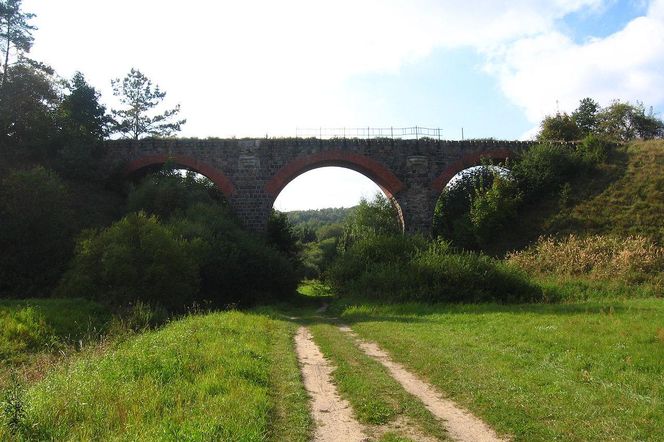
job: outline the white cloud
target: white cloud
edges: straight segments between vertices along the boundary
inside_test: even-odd
[[[596,99],[605,105],[614,99],[639,100],[651,105],[664,105],[664,90],[661,86],[664,82],[664,1],[658,0],[651,4],[646,16],[635,18],[621,30],[605,38],[595,39],[579,44],[555,30],[524,38],[506,45],[499,51],[491,52],[487,70],[498,76],[503,91],[508,98],[523,108],[530,121],[537,123],[544,115],[554,113],[558,110],[570,112],[576,108],[580,99],[588,96]]]

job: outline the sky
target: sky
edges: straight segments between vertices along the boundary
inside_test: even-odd
[[[445,139],[474,138],[525,139],[532,137],[544,115],[574,111],[580,99],[590,96],[605,106],[615,99],[644,102],[662,116],[664,97],[664,0],[425,0],[256,0],[228,1],[190,0],[186,2],[163,0],[23,0],[23,11],[36,13],[33,58],[51,64],[62,77],[71,77],[77,69],[102,92],[103,102],[116,107],[109,80],[122,77],[133,67],[139,69],[168,93],[165,105],[182,104],[181,115],[188,120],[180,135],[194,137],[295,136],[296,128],[421,126],[441,129]],[[344,169],[319,169],[301,175],[285,188],[274,206],[281,210],[354,205],[361,196],[372,196],[378,188],[365,177]],[[338,196],[328,195],[331,187],[339,188]]]

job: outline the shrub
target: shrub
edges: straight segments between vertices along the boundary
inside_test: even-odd
[[[193,206],[180,218],[173,221],[172,228],[180,235],[191,242],[200,270],[201,289],[198,301],[210,301],[219,306],[234,304],[248,305],[260,301],[282,299],[295,293],[298,279],[292,264],[286,256],[270,246],[261,238],[241,229],[226,209],[217,205],[198,204]]]
[[[592,166],[604,162],[607,158],[611,149],[615,146],[612,142],[603,138],[590,134],[585,137],[576,147],[576,153],[579,159],[587,165]]]
[[[170,309],[178,309],[194,300],[194,296],[198,291],[198,263],[192,254],[193,248],[188,241],[178,238],[168,227],[161,225],[155,217],[140,213],[129,215],[103,231],[88,231],[79,240],[75,256],[70,269],[66,274],[58,289],[60,295],[95,299],[104,302],[122,306],[138,301],[162,305]]]
[[[524,153],[517,163],[513,167],[512,172],[526,198],[531,199],[549,195],[559,189],[561,185],[578,171],[580,165],[573,149],[566,145],[543,143],[534,146]]]
[[[43,293],[50,290],[57,282],[74,249],[74,229],[72,219],[72,202],[65,184],[55,173],[40,166],[30,170],[10,172],[0,183],[0,292],[22,297],[35,293]]]
[[[626,237],[604,236],[599,235],[583,237],[571,235],[558,239],[550,237],[542,237],[530,248],[508,255],[508,261],[533,274],[551,274],[569,276],[583,276],[593,279],[620,280],[630,283],[649,282],[664,288],[664,247],[655,244],[646,238],[636,236]]]
[[[43,316],[34,307],[26,306],[12,311],[10,310],[0,309],[0,359],[4,361],[10,360],[15,356],[24,352],[37,350],[49,344],[53,334],[47,325]]]
[[[438,302],[479,302],[490,301],[505,302],[541,300],[541,290],[530,282],[523,272],[512,266],[503,264],[486,256],[468,252],[454,253],[447,242],[438,241],[427,244],[422,238],[412,238],[400,236],[385,236],[361,240],[354,244],[330,269],[329,279],[336,291],[342,294],[382,300]]]

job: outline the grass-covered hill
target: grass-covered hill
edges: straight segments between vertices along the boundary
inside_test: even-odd
[[[500,254],[510,250],[519,249],[535,241],[539,236],[575,234],[584,236],[591,234],[610,234],[618,236],[638,235],[647,237],[660,244],[664,244],[664,140],[635,141],[624,146],[616,147],[610,154],[606,161],[598,165],[595,171],[576,176],[554,196],[541,199],[523,207],[514,223],[496,239],[490,248],[492,252]]]

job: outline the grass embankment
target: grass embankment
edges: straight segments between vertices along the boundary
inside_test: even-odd
[[[664,214],[664,140],[652,140],[650,141],[635,141],[624,148],[625,163],[614,161],[618,166],[614,174],[621,174],[600,193],[584,200],[575,205],[564,215],[552,221],[552,227],[564,232],[586,232],[606,234],[629,235],[639,235],[649,237],[664,245],[664,225],[662,221]],[[607,171],[606,176],[612,175]]]
[[[103,354],[84,355],[51,372],[42,380],[21,393],[18,401],[19,413],[4,413],[5,424],[0,427],[0,439],[8,438],[12,427],[17,439],[62,440],[253,440],[308,440],[310,425],[305,392],[299,380],[299,371],[292,347],[293,324],[262,315],[230,312],[191,316],[171,323],[159,330],[146,332],[118,343]],[[19,416],[9,423],[11,416]]]
[[[569,189],[561,189],[560,194],[538,200],[523,208],[508,229],[492,241],[487,251],[500,256],[511,250],[520,249],[536,241],[540,235],[585,235],[594,234],[624,236],[643,236],[664,245],[664,226],[661,221],[664,216],[664,140],[659,140],[633,141],[625,146],[617,147],[593,173],[580,175],[571,180]]]
[[[577,440],[664,440],[664,351],[664,301],[656,299],[593,302],[557,305],[437,305],[407,304],[383,306],[368,304],[342,309],[340,317],[365,339],[376,341],[396,359],[435,385],[453,399],[487,421],[499,432],[513,434],[516,441]]]
[[[316,342],[325,356],[329,358],[336,367],[333,376],[341,395],[350,402],[359,421],[367,425],[374,436],[382,436],[382,440],[405,440],[415,432],[442,440],[447,440],[446,435],[440,424],[425,407],[422,403],[406,392],[398,382],[394,380],[383,366],[367,356],[354,344],[349,336],[343,333],[334,325],[324,323],[310,324],[310,329]]]

